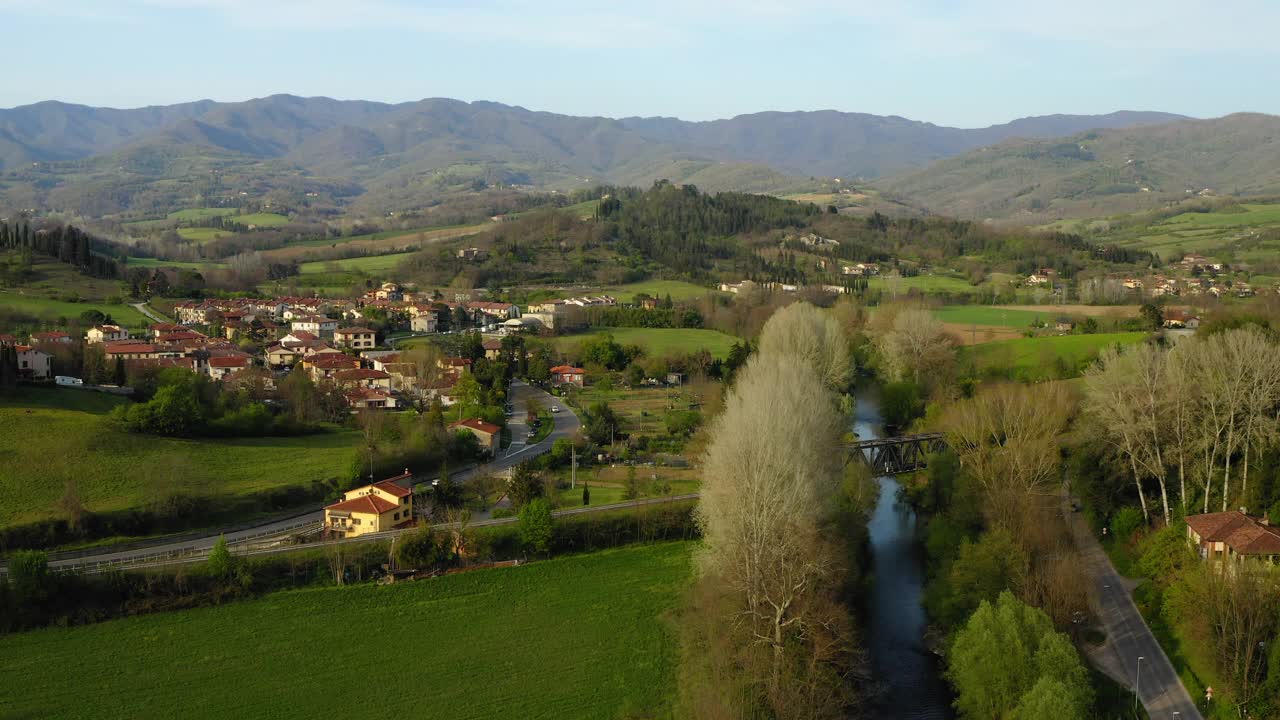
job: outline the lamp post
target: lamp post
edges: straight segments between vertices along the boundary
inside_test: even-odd
[[[1145,659],[1144,656],[1138,656],[1135,680],[1135,692],[1134,709],[1136,710],[1140,701],[1140,682],[1141,662]]]

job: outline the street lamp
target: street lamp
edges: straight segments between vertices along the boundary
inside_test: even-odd
[[[1135,694],[1134,707],[1135,713],[1140,699],[1140,680],[1141,662],[1145,659],[1144,656],[1138,656],[1135,681]]]

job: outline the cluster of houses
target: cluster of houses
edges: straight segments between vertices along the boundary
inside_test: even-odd
[[[1271,291],[1267,288],[1255,288],[1245,281],[1230,278],[1231,268],[1221,262],[1193,253],[1185,256],[1177,263],[1165,271],[1144,276],[1133,276],[1115,277],[1125,289],[1141,297],[1159,298],[1164,297],[1231,297],[1246,298]],[[1051,268],[1040,268],[1024,278],[1022,284],[1027,287],[1053,287],[1058,282],[1058,273]],[[1273,290],[1280,293],[1280,286]]]

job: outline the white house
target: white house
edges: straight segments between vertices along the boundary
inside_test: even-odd
[[[433,333],[437,332],[438,322],[435,312],[425,312],[412,317],[410,324],[412,332],[421,333]]]
[[[114,325],[101,325],[90,328],[86,333],[86,341],[94,344],[129,339],[129,331],[125,328]]]

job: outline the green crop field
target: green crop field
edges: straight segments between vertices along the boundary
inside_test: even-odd
[[[237,214],[238,208],[190,208],[179,211],[176,211],[168,214],[168,219],[189,222],[193,222],[207,219],[211,217],[220,216],[232,216]]]
[[[154,268],[158,267],[171,268],[194,269],[203,269],[215,267],[221,267],[222,263],[212,262],[191,262],[164,260],[156,258],[150,258],[130,257],[127,262],[127,267],[137,267]]]
[[[284,225],[288,223],[289,219],[285,216],[279,214],[266,212],[256,213],[236,216],[229,218],[237,223],[245,225],[254,225],[260,227],[275,227]]]
[[[453,719],[659,717],[669,710],[675,682],[676,644],[664,616],[675,606],[689,580],[692,543],[678,542],[622,548],[543,561],[515,568],[482,570],[407,583],[287,591],[223,606],[127,618],[82,627],[46,629],[0,637],[0,664],[22,690],[0,694],[0,717],[42,718],[234,717],[313,718],[327,715],[428,717]]]
[[[414,253],[395,253],[395,254],[350,258],[338,260],[307,262],[300,265],[300,271],[303,275],[329,273],[331,267],[336,267],[342,271],[359,271],[369,273],[384,272],[392,269]]]
[[[972,285],[966,280],[954,277],[937,275],[919,275],[910,277],[892,278],[883,276],[871,278],[869,282],[869,287],[880,290],[889,295],[895,291],[905,293],[914,289],[926,294],[935,293],[975,294],[982,291],[982,287]]]
[[[1277,232],[1280,227],[1280,203],[1244,203],[1217,208],[1210,212],[1186,212],[1166,218],[1151,220],[1149,215],[1122,216],[1108,220],[1078,220],[1055,223],[1054,228],[1069,232],[1077,232],[1096,242],[1148,250],[1167,260],[1180,252],[1196,252],[1227,262],[1274,263],[1280,248]]]
[[[1053,313],[1011,309],[997,306],[962,305],[941,307],[933,312],[941,322],[971,325],[994,326],[1022,329],[1030,328],[1035,321],[1051,322],[1058,316]]]
[[[1123,332],[1085,335],[1048,336],[995,341],[966,347],[962,351],[962,362],[972,362],[974,370],[981,375],[1007,376],[1025,380],[1038,380],[1077,375],[1100,351],[1108,346],[1133,344],[1142,341],[1148,334],[1140,332]]]
[[[676,329],[658,328],[597,328],[587,333],[559,337],[555,341],[556,347],[569,352],[588,337],[611,334],[617,342],[623,345],[637,345],[643,348],[647,354],[657,357],[676,354],[688,354],[705,349],[717,358],[726,358],[736,338],[714,330],[681,328]]]
[[[235,233],[225,230],[201,227],[184,227],[177,229],[177,233],[181,238],[195,242],[206,242],[218,239],[224,237],[233,237]]]
[[[111,316],[114,321],[132,327],[146,326],[150,321],[132,307],[124,304],[110,304],[99,302],[70,302],[48,298],[23,295],[0,290],[0,308],[8,308],[34,315],[51,324],[62,318],[74,319],[87,310],[97,310]]]
[[[106,415],[113,406],[127,401],[113,396],[65,388],[29,389],[15,398],[0,400],[0,437],[0,528],[57,516],[57,505],[69,479],[74,479],[82,502],[90,511],[107,511],[146,506],[162,493],[178,492],[196,495],[231,496],[340,476],[349,466],[359,440],[353,430],[308,436],[229,439],[176,439],[128,433],[114,428]]]
[[[661,299],[669,295],[673,301],[682,301],[720,293],[715,289],[682,281],[668,280],[652,280],[607,288],[604,292],[616,297],[621,303],[630,303],[636,294],[643,293]]]

